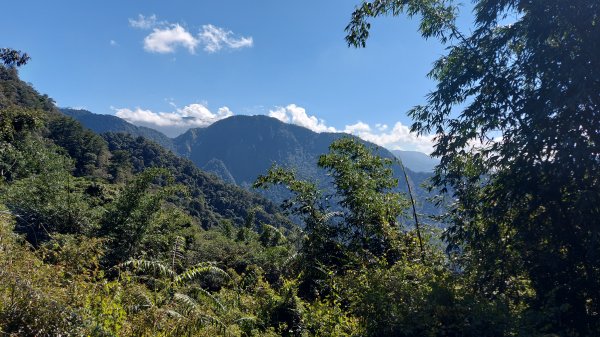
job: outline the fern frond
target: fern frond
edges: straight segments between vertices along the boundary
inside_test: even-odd
[[[133,259],[122,263],[117,266],[120,268],[130,268],[137,272],[149,273],[160,276],[165,277],[175,277],[175,272],[162,263],[158,261],[145,260],[137,259]]]
[[[180,284],[185,281],[189,281],[201,275],[208,274],[218,275],[230,280],[230,276],[226,272],[219,268],[215,266],[206,264],[202,264],[188,269],[175,277],[174,282],[176,284]]]
[[[289,268],[295,264],[299,259],[301,256],[300,254],[296,253],[294,253],[285,260],[284,265],[283,263],[284,268]]]
[[[175,293],[173,297],[173,300],[183,306],[185,316],[186,315],[188,315],[192,312],[197,310],[198,308],[198,304],[195,300],[188,296],[184,294],[180,293]]]
[[[135,313],[154,306],[153,302],[152,301],[148,296],[146,293],[139,291],[135,291],[131,293],[131,296],[134,303],[127,308],[129,312]]]
[[[171,253],[171,270],[175,271],[175,263],[177,259],[183,259],[184,253],[184,248],[185,240],[184,238],[180,236],[176,236],[175,239]]]
[[[181,319],[185,317],[178,312],[174,310],[170,309],[162,309],[161,311],[165,312],[168,316],[173,317],[179,319]]]
[[[194,323],[197,325],[203,325],[207,323],[212,325],[220,329],[222,334],[224,334],[227,329],[227,326],[217,318],[209,315],[198,313],[198,314],[194,319]]]
[[[225,312],[226,310],[225,306],[212,294],[208,291],[202,288],[198,287],[194,287],[193,290],[201,293],[207,297],[212,300],[213,304],[217,306],[221,311]]]
[[[257,321],[256,317],[246,316],[247,317],[242,317],[238,319],[237,319],[233,322],[237,324],[241,323],[246,322],[251,322],[252,324],[256,324],[257,322]]]

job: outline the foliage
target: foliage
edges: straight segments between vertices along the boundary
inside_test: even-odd
[[[385,257],[390,261],[395,261],[398,257],[398,233],[400,225],[397,221],[408,204],[402,195],[391,190],[398,185],[398,180],[393,178],[392,161],[373,154],[366,146],[351,138],[343,138],[332,143],[328,154],[320,156],[318,165],[326,169],[333,178],[340,199],[339,203],[346,211],[344,215],[344,229],[348,232],[343,240],[348,242],[349,249],[359,253],[363,251],[376,257]]]
[[[106,264],[112,266],[139,254],[140,247],[149,230],[151,221],[160,208],[163,200],[181,190],[181,186],[171,185],[172,179],[164,169],[150,169],[137,176],[135,180],[126,186],[122,194],[112,203],[107,207],[107,211],[101,221],[100,235],[109,238],[109,244]],[[152,193],[148,193],[153,181],[165,175],[167,186],[160,188]]]
[[[30,60],[30,56],[26,53],[8,48],[0,48],[0,58],[5,66],[10,68],[15,67],[19,67],[26,64]]]
[[[598,82],[600,66],[596,51],[600,33],[598,22],[600,11],[597,1],[476,1],[474,5],[474,26],[469,34],[462,33],[455,22],[460,9],[450,1],[402,1],[379,0],[363,3],[357,7],[347,28],[349,45],[364,46],[370,27],[369,19],[386,14],[421,16],[420,32],[426,38],[435,37],[447,46],[447,54],[435,62],[429,76],[438,82],[436,89],[427,96],[427,105],[417,106],[408,113],[414,118],[413,132],[437,134],[434,155],[442,157],[433,181],[437,186],[449,190],[457,200],[448,217],[449,228],[446,237],[465,271],[471,274],[478,289],[490,299],[506,296],[517,305],[524,299],[528,308],[523,325],[532,325],[537,331],[565,335],[597,335],[600,331],[600,257],[596,252],[600,238],[598,227],[600,192],[600,149],[598,108],[600,101]],[[534,291],[531,297],[521,297],[525,284]]]
[[[75,168],[73,174],[77,176],[89,175],[102,176],[108,163],[109,155],[106,142],[101,137],[82,127],[79,123],[72,119],[61,116],[54,116],[54,114],[48,124],[48,138],[52,139],[55,144],[67,150],[69,157],[75,161]]]
[[[0,64],[0,109],[11,107],[18,107],[36,110],[51,111],[55,111],[54,103],[53,100],[46,95],[40,95],[36,90],[26,83],[20,80],[18,76],[17,69],[13,67],[6,67]]]
[[[75,121],[58,114],[51,100],[18,79],[15,67],[0,67],[0,334],[26,336],[86,335],[91,336],[522,336],[549,334],[572,336],[597,335],[598,329],[597,179],[598,150],[590,124],[597,121],[591,80],[570,72],[573,60],[586,60],[590,47],[581,44],[596,32],[573,24],[572,6],[562,2],[478,2],[475,32],[466,38],[454,26],[455,8],[447,1],[378,1],[358,7],[349,28],[349,41],[362,46],[368,34],[368,18],[387,13],[421,15],[423,34],[449,44],[449,56],[436,63],[432,76],[440,82],[427,106],[414,108],[415,131],[437,130],[437,154],[442,157],[434,182],[452,196],[454,202],[446,218],[450,228],[443,234],[426,226],[419,234],[403,223],[407,200],[398,191],[391,160],[352,138],[336,139],[315,166],[328,173],[335,190],[323,193],[319,182],[302,180],[302,175],[275,165],[255,182],[256,187],[286,186],[291,193],[281,206],[305,226],[298,228],[281,214],[276,206],[250,192],[227,184],[150,141],[121,134],[96,135]],[[518,13],[514,26],[499,26],[498,13],[507,9]],[[458,118],[447,111],[458,102],[464,103]],[[488,141],[484,138],[497,128],[503,137]],[[571,96],[577,81],[589,85]],[[565,99],[551,95],[560,83]],[[556,49],[556,42],[566,43],[571,53]],[[478,137],[482,142],[469,150],[464,147]],[[551,55],[568,67],[564,69],[549,61]],[[571,110],[574,127],[570,130],[566,115]],[[539,11],[553,15],[541,20]],[[579,23],[590,27],[585,16]],[[598,7],[588,6],[590,14]]]
[[[259,196],[241,188],[225,183],[214,176],[199,169],[195,164],[168,151],[156,144],[140,137],[135,138],[125,134],[108,133],[103,135],[108,144],[110,152],[118,155],[119,164],[111,168],[114,177],[127,177],[129,169],[134,175],[152,167],[160,167],[166,169],[173,174],[175,182],[187,186],[190,198],[177,199],[176,204],[186,209],[189,214],[199,219],[202,227],[206,229],[217,225],[225,219],[231,220],[239,226],[243,225],[248,211],[256,207],[261,209],[256,215],[258,220],[266,223],[290,226],[290,222],[287,218],[277,215],[278,209],[274,204]]]

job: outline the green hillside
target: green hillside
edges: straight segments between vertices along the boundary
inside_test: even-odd
[[[167,149],[174,150],[174,146],[172,140],[160,132],[153,129],[141,126],[137,126],[127,122],[122,119],[111,115],[95,114],[86,110],[65,108],[61,108],[60,111],[64,114],[75,119],[88,128],[97,133],[104,133],[109,132],[118,133],[120,132],[129,134],[136,137],[140,136],[153,141]]]

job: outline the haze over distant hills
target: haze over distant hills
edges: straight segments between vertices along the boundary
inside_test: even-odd
[[[439,164],[440,160],[432,157],[424,153],[416,151],[391,150],[392,153],[402,160],[406,167],[413,171],[420,172],[433,172],[435,166]]]

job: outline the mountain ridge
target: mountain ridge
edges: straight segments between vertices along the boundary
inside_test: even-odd
[[[98,133],[113,132],[124,132],[136,136],[141,136],[151,140],[172,151],[185,153],[192,151],[185,145],[191,139],[195,139],[204,130],[223,121],[231,119],[237,119],[254,118],[264,120],[277,120],[274,118],[263,115],[245,116],[247,115],[236,115],[216,122],[206,127],[191,128],[182,134],[176,137],[169,137],[158,130],[143,126],[136,125],[116,116],[107,114],[97,114],[84,109],[64,108],[59,108],[62,113],[77,120],[85,126]],[[403,161],[404,165],[413,172],[432,172],[439,160],[431,157],[423,152],[407,150],[392,150],[386,149]],[[290,130],[306,129],[305,127],[278,121],[284,125],[289,126]],[[351,135],[344,133],[314,132],[319,135]]]
[[[216,122],[204,128],[192,128],[172,140],[173,152],[192,161],[196,166],[214,174],[224,180],[249,189],[259,175],[264,174],[274,164],[294,170],[299,178],[317,182],[318,186],[327,193],[332,189],[331,180],[326,171],[317,166],[318,157],[328,152],[331,142],[343,137],[352,137],[376,151],[380,156],[396,161],[397,155],[382,147],[345,133],[318,133],[300,126],[283,122],[272,117],[261,115],[254,116],[236,115]],[[413,172],[409,161],[402,157],[418,203],[419,212],[427,214],[438,214],[440,210],[426,199],[431,195],[421,185],[431,176],[431,172]],[[285,190],[276,188],[268,191],[258,191],[264,196],[277,203],[290,197]],[[401,167],[395,162],[392,167],[395,177],[399,179],[398,190],[407,192]],[[426,154],[418,153],[417,157],[429,158]]]

